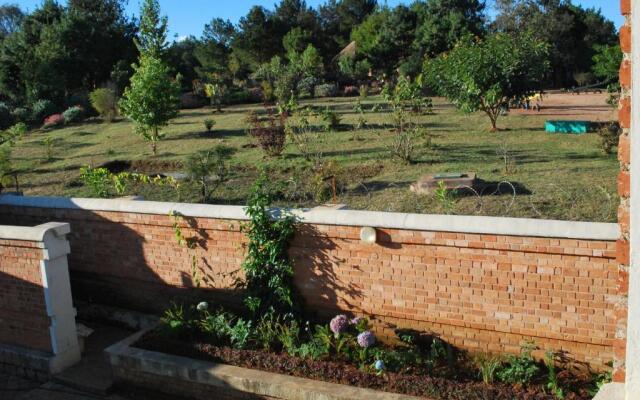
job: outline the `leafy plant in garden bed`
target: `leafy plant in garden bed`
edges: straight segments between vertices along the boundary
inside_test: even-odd
[[[544,365],[533,360],[530,346],[524,346],[520,356],[503,357],[495,356],[475,357],[476,363],[482,359],[485,367],[476,368],[469,357],[436,337],[411,330],[397,330],[398,346],[386,345],[378,341],[366,319],[338,315],[327,324],[314,324],[293,318],[289,315],[280,316],[268,312],[250,319],[234,315],[224,310],[210,311],[207,303],[203,302],[194,307],[174,306],[166,312],[160,327],[144,336],[134,345],[140,348],[172,354],[295,376],[385,391],[439,399],[491,399],[502,400],[525,399],[591,399],[590,388],[595,387],[588,377],[575,376],[551,363],[548,356]]]

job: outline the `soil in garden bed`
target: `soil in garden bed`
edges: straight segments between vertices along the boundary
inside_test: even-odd
[[[190,343],[167,338],[152,330],[133,345],[142,349],[241,367],[334,383],[388,392],[425,397],[432,399],[447,400],[554,400],[554,396],[545,392],[542,385],[532,385],[528,388],[498,383],[490,385],[468,380],[455,380],[437,377],[392,373],[387,373],[379,375],[365,372],[347,363],[329,360],[315,360],[292,357],[285,353],[275,353],[259,350],[241,350],[204,343]],[[571,393],[566,396],[566,400],[586,400],[592,398],[583,390],[579,390],[581,394]]]

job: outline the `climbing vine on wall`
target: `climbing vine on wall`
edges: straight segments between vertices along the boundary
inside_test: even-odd
[[[293,274],[293,265],[288,254],[288,250],[295,231],[295,218],[285,212],[278,212],[274,215],[270,208],[273,200],[273,194],[267,185],[267,178],[263,175],[255,183],[250,194],[246,211],[250,221],[242,225],[241,230],[248,238],[246,257],[242,265],[245,275],[243,285],[247,292],[245,303],[251,312],[257,315],[270,312],[282,315],[296,313],[296,305],[300,303],[294,299]]]

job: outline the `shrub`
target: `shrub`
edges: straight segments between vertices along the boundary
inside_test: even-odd
[[[54,114],[58,111],[55,105],[51,101],[43,99],[44,100],[39,100],[33,103],[31,117],[33,121],[37,123],[41,123],[45,118]]]
[[[495,355],[489,354],[477,354],[473,359],[474,363],[479,370],[479,374],[485,384],[491,384],[494,382],[496,373],[502,365],[502,361],[501,357]]]
[[[332,97],[337,95],[337,89],[336,85],[332,84],[322,84],[316,86],[314,92],[314,96],[317,97]]]
[[[203,123],[207,132],[210,133],[212,129],[215,124],[215,121],[211,119],[205,119]]]
[[[215,190],[222,184],[228,180],[228,168],[226,162],[233,153],[233,149],[222,145],[218,145],[212,149],[200,151],[190,156],[185,163],[190,179],[198,183],[200,187],[202,196],[204,202],[208,201]]]
[[[532,344],[526,344],[521,348],[521,352],[519,356],[509,355],[506,359],[506,365],[500,370],[497,373],[498,378],[502,381],[508,383],[526,385],[534,378],[539,371],[539,368],[532,356],[532,352],[535,346]]]
[[[95,114],[93,108],[92,110],[91,104],[88,93],[82,92],[72,94],[66,101],[65,104],[68,109],[72,107],[77,106],[81,107],[84,111],[86,117],[88,111]]]
[[[6,128],[10,127],[13,123],[14,117],[10,111],[9,107],[4,103],[0,101],[0,130],[6,129]]]
[[[325,107],[325,109],[321,111],[320,115],[323,122],[323,126],[326,131],[336,130],[340,127],[341,119],[340,115],[336,112],[332,110],[328,107]]]
[[[117,107],[117,98],[115,93],[113,90],[106,88],[99,88],[90,93],[90,100],[92,106],[105,121],[110,122],[114,120],[118,114]]]
[[[62,114],[54,114],[49,116],[44,119],[44,128],[51,128],[59,126],[63,124],[64,122],[64,118]]]
[[[100,198],[105,198],[110,194],[108,189],[111,182],[111,173],[105,168],[92,168],[88,166],[80,168],[80,177],[84,184],[90,188],[94,196]]]
[[[618,122],[613,122],[608,124],[599,130],[598,134],[601,140],[601,148],[604,154],[613,154],[613,148],[618,147],[619,138],[622,131]]]
[[[367,98],[369,94],[369,86],[365,84],[359,86],[359,93],[360,99],[361,101]]]
[[[181,95],[180,104],[180,109],[194,109],[201,108],[205,106],[207,102],[203,97],[193,93],[185,93]]]
[[[260,102],[264,100],[264,96],[263,89],[260,87],[253,87],[248,90],[251,97],[251,101],[252,103],[256,103]]]
[[[297,89],[300,97],[304,98],[311,97],[314,93],[314,89],[318,82],[318,78],[311,76],[304,78],[298,82]]]
[[[284,149],[286,142],[286,133],[285,126],[286,118],[284,114],[275,114],[274,109],[267,109],[267,114],[266,121],[261,121],[256,113],[251,113],[247,119],[250,125],[249,134],[256,139],[259,145],[266,154],[271,157],[275,157],[281,155]]]
[[[73,106],[64,111],[62,114],[64,121],[65,124],[68,124],[78,122],[82,120],[84,116],[84,109],[80,106]]]
[[[43,139],[42,144],[44,148],[45,152],[45,160],[49,161],[53,159],[54,147],[54,141],[52,137],[48,136]]]
[[[360,95],[359,94],[359,89],[355,86],[346,86],[343,91],[344,96],[351,97]]]
[[[259,88],[254,88],[250,89],[245,89],[235,90],[230,93],[227,97],[227,102],[230,104],[243,104],[258,103],[262,101],[262,90]]]
[[[18,107],[13,110],[12,113],[13,116],[15,121],[18,122],[26,123],[29,121],[30,117],[30,111],[26,108],[22,107]]]

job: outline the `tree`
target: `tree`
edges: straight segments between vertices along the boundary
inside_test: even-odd
[[[255,6],[250,9],[248,14],[240,19],[239,24],[239,33],[233,45],[234,53],[245,63],[255,68],[264,63],[269,61],[273,56],[281,53],[282,39],[276,33],[274,22],[272,17],[272,13],[260,6]]]
[[[393,9],[385,8],[379,12],[370,15],[362,24],[355,28],[352,34],[352,39],[356,42],[358,55],[369,60],[374,68],[390,75],[412,54],[412,45],[414,38],[417,16],[411,9],[403,5],[399,5]]]
[[[141,9],[140,32],[136,40],[136,44],[140,53],[144,55],[149,55],[158,58],[162,57],[167,47],[167,42],[168,20],[166,16],[160,16],[160,6],[158,0],[144,0]]]
[[[597,45],[595,48],[595,54],[593,57],[594,66],[593,64],[592,72],[599,78],[609,81],[617,82],[619,77],[619,71],[623,58],[623,54],[619,45],[606,46],[604,45]]]
[[[416,2],[413,7],[418,16],[418,25],[416,29],[416,37],[414,43],[414,48],[419,54],[433,57],[453,48],[458,41],[468,35],[483,36],[485,31],[484,1],[478,0],[433,0],[425,2]]]
[[[5,4],[0,6],[0,42],[2,39],[18,30],[24,18],[24,15],[18,5],[12,4]]]
[[[593,58],[594,65],[593,66],[592,71],[595,76],[608,82],[607,88],[610,95],[607,101],[612,107],[618,107],[621,89],[619,81],[619,71],[623,58],[623,54],[620,45],[604,46],[606,45],[597,45],[595,48],[595,54]]]
[[[40,99],[48,99],[62,106],[67,98],[77,93],[85,93],[104,83],[110,79],[114,67],[119,61],[129,66],[135,59],[135,47],[132,40],[137,27],[125,16],[123,9],[123,0],[70,0],[66,8],[51,0],[47,0],[32,13],[24,17],[18,29],[1,41],[0,58],[0,97],[17,104],[30,104]]]
[[[212,195],[218,187],[229,179],[229,173],[227,163],[234,151],[233,148],[227,147],[222,145],[218,145],[212,149],[200,151],[190,156],[186,162],[186,168],[189,174],[190,179],[198,183],[200,187],[203,200],[205,203],[209,201]]]
[[[518,38],[514,38],[506,34],[494,34],[483,40],[468,37],[451,51],[425,63],[424,73],[429,86],[439,94],[449,99],[460,109],[466,112],[484,111],[490,119],[492,131],[497,131],[497,120],[503,107],[514,101],[521,101],[540,89],[540,85],[549,66],[548,59],[548,46],[543,42],[533,39],[528,34]]]
[[[574,77],[576,73],[591,70],[593,63],[594,50],[596,45],[615,45],[618,40],[615,25],[604,17],[599,10],[592,8],[585,8],[575,5],[569,0],[496,0],[495,8],[498,13],[490,28],[496,32],[502,32],[517,36],[523,32],[530,32],[534,39],[546,41],[550,46],[550,56],[551,74],[547,80],[547,86],[571,86],[575,84]]]
[[[140,64],[133,67],[135,71],[131,79],[130,85],[125,91],[119,105],[122,113],[133,121],[135,125],[135,131],[151,144],[153,154],[157,155],[157,143],[162,137],[160,129],[168,124],[170,120],[177,117],[180,103],[180,85],[178,79],[171,79],[169,69],[160,59],[144,53],[140,58]]]
[[[230,21],[216,18],[206,25],[202,35],[202,37],[195,50],[195,57],[201,66],[195,68],[201,78],[205,78],[212,73],[223,75],[228,71],[229,60],[232,51],[231,47],[236,33],[235,27]]]

